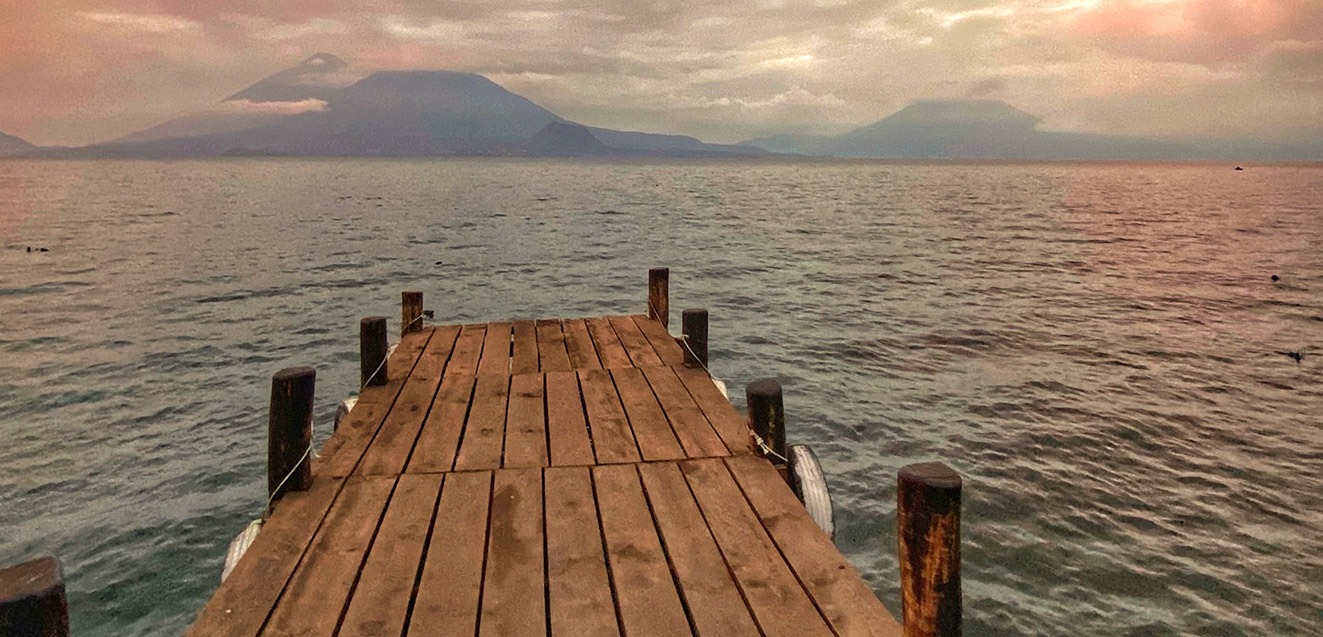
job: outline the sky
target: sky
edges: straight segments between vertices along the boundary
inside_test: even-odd
[[[1148,136],[1192,135],[1289,139],[1323,130],[1323,0],[117,0],[0,0],[0,130],[40,144],[77,145],[112,139],[213,105],[224,97],[320,51],[340,56],[358,73],[400,69],[441,69],[477,72],[569,119],[591,125],[697,136],[707,141],[728,142],[781,132],[830,134],[875,121],[916,99],[962,97],[999,99],[1044,118],[1043,128]]]

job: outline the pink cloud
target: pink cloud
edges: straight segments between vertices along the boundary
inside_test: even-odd
[[[225,101],[218,105],[215,110],[222,112],[241,114],[290,115],[313,112],[323,112],[326,108],[328,102],[318,99],[308,99],[295,102],[253,102],[246,99]]]

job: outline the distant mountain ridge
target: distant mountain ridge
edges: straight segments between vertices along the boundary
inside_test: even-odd
[[[37,147],[20,138],[0,132],[0,156],[15,155],[31,152],[37,149]]]

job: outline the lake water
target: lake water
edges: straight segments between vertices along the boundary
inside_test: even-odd
[[[713,370],[735,390],[756,377],[778,375],[786,389],[789,439],[815,447],[830,478],[838,510],[839,544],[895,614],[899,595],[894,526],[895,472],[910,461],[943,460],[965,475],[964,584],[967,635],[1317,635],[1323,615],[1323,167],[1110,164],[940,165],[870,163],[605,163],[499,160],[375,161],[236,160],[208,162],[0,162],[0,564],[53,553],[65,563],[76,635],[178,635],[215,589],[226,544],[265,504],[265,412],[271,372],[300,363],[318,368],[318,439],[328,436],[334,407],[358,381],[357,321],[368,314],[398,316],[399,290],[422,289],[439,323],[643,311],[648,266],[671,266],[671,306],[710,308]]]

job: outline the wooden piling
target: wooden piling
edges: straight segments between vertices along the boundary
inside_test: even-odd
[[[962,599],[960,572],[960,517],[962,480],[958,473],[941,463],[919,463],[905,466],[898,472],[897,517],[901,577],[903,629],[904,637],[954,637],[961,635]]]
[[[412,332],[421,331],[423,327],[421,318],[423,314],[423,291],[403,291],[402,296],[401,335],[405,335]]]
[[[281,370],[273,375],[269,413],[268,472],[268,488],[273,504],[284,492],[308,490],[312,482],[310,449],[312,441],[312,418],[316,371],[310,367],[294,367]]]
[[[0,570],[0,634],[9,637],[69,637],[69,620],[65,586],[61,567],[57,558],[46,556]]]
[[[782,389],[776,378],[764,378],[753,381],[746,386],[746,399],[751,426],[756,434],[762,438],[772,452],[769,460],[778,467],[784,467],[786,454],[785,420]]]
[[[360,360],[361,364],[360,387],[385,385],[388,377],[387,361],[388,342],[386,317],[366,317],[360,321]]]
[[[669,268],[651,268],[649,272],[649,298],[648,317],[658,320],[665,327],[669,327]]]
[[[682,331],[684,342],[684,363],[686,367],[697,367],[708,368],[708,351],[709,318],[707,309],[684,309],[682,313]]]

